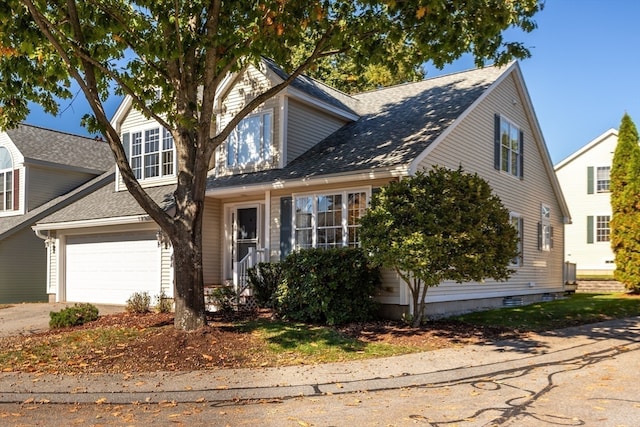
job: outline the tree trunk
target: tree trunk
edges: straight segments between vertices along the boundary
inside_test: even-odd
[[[188,331],[195,330],[206,325],[206,316],[204,300],[204,287],[201,242],[195,242],[190,239],[179,236],[173,243],[174,254],[175,306],[175,313],[174,326],[178,329]]]

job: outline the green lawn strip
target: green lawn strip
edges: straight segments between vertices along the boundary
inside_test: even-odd
[[[0,351],[0,366],[4,370],[16,369],[21,370],[36,370],[43,369],[49,366],[60,366],[60,362],[69,366],[88,364],[94,356],[99,358],[105,348],[124,346],[144,331],[134,328],[97,328],[95,329],[85,329],[62,334],[53,334],[44,340],[32,340],[27,337],[23,340]]]
[[[579,293],[566,298],[548,302],[542,302],[524,306],[503,308],[457,316],[453,320],[481,326],[501,327],[515,329],[522,331],[531,331],[538,332],[614,319],[640,315],[640,296],[633,296],[622,294],[585,294]]]
[[[346,336],[331,328],[327,327],[277,321],[256,320],[245,323],[239,326],[241,330],[254,334],[267,343],[266,350],[271,353],[267,358],[274,359],[280,358],[289,362],[299,359],[305,363],[321,363],[356,360],[405,354],[424,350],[419,348],[399,346],[383,343],[368,343]]]

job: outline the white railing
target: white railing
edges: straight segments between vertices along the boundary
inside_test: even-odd
[[[249,289],[248,270],[260,262],[265,262],[267,250],[265,248],[259,249],[252,248],[250,247],[246,256],[242,259],[234,263],[233,282],[234,291],[236,296],[236,304],[239,304],[241,297],[251,296],[251,290]]]

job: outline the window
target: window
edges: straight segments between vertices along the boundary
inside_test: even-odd
[[[272,119],[272,113],[267,111],[245,117],[232,132],[227,140],[227,165],[233,167],[271,160]]]
[[[363,216],[367,206],[367,193],[363,191],[348,191],[331,194],[320,194],[297,196],[294,200],[294,232],[296,249],[313,248],[354,247],[359,246],[359,219]]]
[[[523,218],[519,214],[515,213],[510,213],[510,222],[517,231],[518,243],[518,255],[511,260],[510,265],[513,267],[517,267],[522,266],[523,256],[523,238],[524,234],[523,227]]]
[[[538,233],[539,249],[543,251],[550,251],[553,245],[553,228],[550,223],[551,219],[551,210],[549,206],[543,204],[541,207],[541,220],[538,229]]]
[[[610,242],[610,229],[609,224],[610,220],[610,216],[606,215],[607,216],[596,216],[596,228],[595,226],[596,239],[594,239],[598,242]]]
[[[168,130],[161,128],[154,128],[146,130],[123,134],[122,138],[123,144],[130,160],[130,165],[134,174],[137,179],[144,179],[171,176],[175,175],[174,148],[174,143],[172,135]]]
[[[524,138],[523,133],[516,125],[499,115],[495,115],[494,165],[496,169],[503,171],[511,175],[523,178],[523,144]]]
[[[596,190],[598,193],[602,193],[609,192],[610,182],[610,167],[597,167],[597,171]]]
[[[14,185],[13,166],[11,157],[7,149],[3,147],[0,147],[0,211],[8,211],[14,209]]]

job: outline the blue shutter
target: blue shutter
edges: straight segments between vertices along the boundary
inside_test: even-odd
[[[283,260],[286,256],[290,254],[292,247],[291,243],[292,239],[292,197],[281,197],[280,202],[280,259]]]
[[[501,163],[500,161],[501,155],[500,128],[500,117],[497,113],[494,116],[494,169],[501,170]]]
[[[594,167],[587,167],[587,194],[594,194]]]

